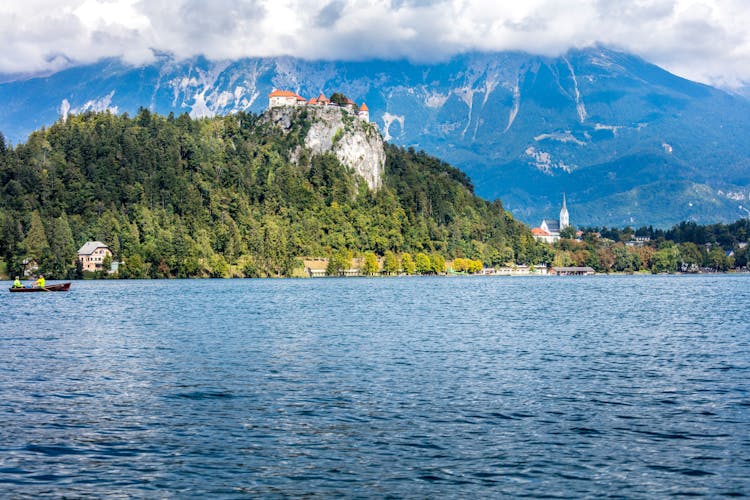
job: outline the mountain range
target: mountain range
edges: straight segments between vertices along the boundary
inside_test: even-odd
[[[72,68],[43,77],[0,77],[0,130],[13,143],[23,142],[30,131],[51,124],[62,116],[90,111],[136,112],[141,106],[160,113],[187,113],[196,117],[265,110],[272,89],[288,89],[307,97],[340,92],[370,108],[370,116],[388,142],[424,150],[468,172],[479,195],[489,199],[500,198],[506,208],[530,225],[556,215],[565,192],[573,225],[669,225],[684,220],[706,223],[735,220],[750,214],[750,143],[745,136],[750,127],[750,101],[744,97],[680,78],[633,55],[601,46],[572,50],[556,58],[512,52],[463,54],[441,62],[377,61],[343,62],[309,61],[287,57],[213,61],[199,58],[178,62],[164,55],[148,66],[133,67],[114,59]]]

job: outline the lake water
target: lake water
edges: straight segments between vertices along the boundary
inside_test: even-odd
[[[302,496],[313,497],[488,497],[507,496],[594,497],[737,496],[750,495],[750,276],[639,276],[547,278],[434,278],[74,282],[70,293],[0,294],[0,495],[4,497],[172,497],[221,498]]]

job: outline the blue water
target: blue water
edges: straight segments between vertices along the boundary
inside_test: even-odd
[[[70,293],[0,294],[0,493],[1,497],[323,497],[486,497],[509,496],[590,497],[741,496],[750,492],[750,276],[640,276],[561,278],[435,278],[74,282]]]

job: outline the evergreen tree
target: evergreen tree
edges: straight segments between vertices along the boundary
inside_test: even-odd
[[[39,211],[36,210],[32,212],[29,227],[23,242],[27,260],[33,260],[40,261],[45,251],[49,250],[49,244],[45,233],[45,229]]]
[[[64,213],[60,216],[52,221],[50,232],[50,247],[45,259],[39,264],[45,274],[52,278],[62,279],[71,277],[74,273],[74,268],[77,255],[72,233],[67,217]]]

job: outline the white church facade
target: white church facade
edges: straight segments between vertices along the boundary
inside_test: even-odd
[[[532,228],[532,235],[538,240],[550,243],[555,242],[559,240],[561,231],[570,226],[569,219],[569,214],[566,205],[565,193],[563,197],[562,207],[559,215],[559,219],[543,219],[539,227]]]

